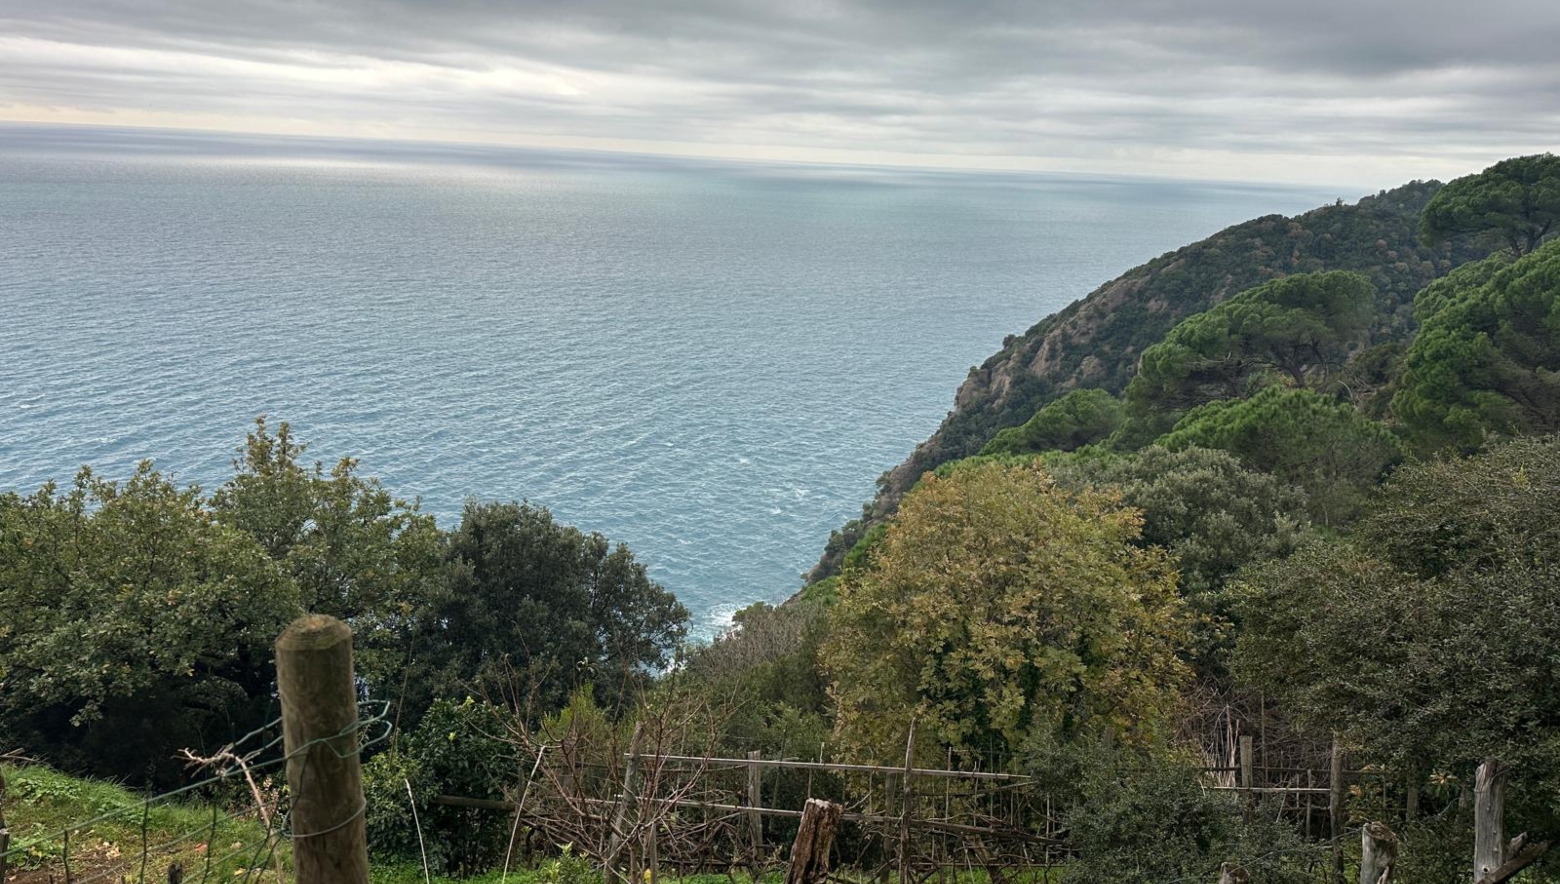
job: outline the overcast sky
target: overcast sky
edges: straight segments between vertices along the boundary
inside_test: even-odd
[[[762,0],[0,0],[0,119],[574,147],[730,157],[1093,172],[1388,186],[1416,177],[1456,177],[1509,155],[1560,149],[1560,0],[1179,0]]]

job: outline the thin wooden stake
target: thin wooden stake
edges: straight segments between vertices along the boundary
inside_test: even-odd
[[[755,880],[762,874],[763,837],[762,832],[761,767],[756,763],[761,757],[762,752],[755,750],[746,754],[750,762],[747,769],[747,803],[752,809],[747,814],[748,835],[751,847],[751,869]]]
[[[910,884],[911,878],[910,862],[911,846],[911,806],[913,791],[914,756],[916,721],[912,718],[909,724],[902,783],[899,849],[899,884]]]
[[[1336,884],[1344,884],[1343,847],[1342,843],[1344,824],[1342,803],[1343,789],[1343,752],[1341,742],[1335,732],[1332,745],[1330,764],[1329,798],[1330,835],[1332,844],[1332,877]]]
[[[640,741],[644,723],[640,721],[635,724],[624,774],[623,789],[613,816],[608,848],[604,863],[604,869],[608,875],[617,876],[628,882],[631,876],[619,870],[617,861],[625,845],[627,812],[630,805],[635,803],[637,796],[635,782],[640,761]]]

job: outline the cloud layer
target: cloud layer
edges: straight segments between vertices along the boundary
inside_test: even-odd
[[[960,0],[520,0],[11,0],[0,9],[0,118],[590,147],[725,156],[1140,173],[1377,185],[1465,173],[1506,155],[1555,149],[1560,143],[1560,5],[1548,0],[1495,0],[1482,4],[1436,0],[1315,0],[1306,4],[1237,0]]]

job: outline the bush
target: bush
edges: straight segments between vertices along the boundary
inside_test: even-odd
[[[504,785],[512,781],[519,766],[513,748],[502,736],[500,711],[468,698],[463,702],[437,700],[414,731],[403,736],[395,748],[371,760],[363,769],[370,849],[377,858],[418,862],[425,847],[430,867],[452,875],[467,876],[487,869],[502,858],[510,830],[508,815],[496,811],[434,805],[430,799],[440,794],[502,800]],[[412,810],[413,802],[423,835],[420,847]]]

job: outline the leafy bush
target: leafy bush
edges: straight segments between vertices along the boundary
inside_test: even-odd
[[[1264,809],[1246,818],[1234,799],[1205,787],[1200,761],[1191,753],[1170,749],[1112,748],[1101,742],[1056,743],[1041,738],[1024,746],[1025,765],[1040,787],[1052,796],[1077,858],[1066,867],[1067,884],[1154,884],[1165,881],[1216,881],[1220,864],[1228,860],[1248,870],[1253,880],[1278,883],[1307,881],[1300,858],[1306,851],[1290,825]]]
[[[403,735],[395,748],[373,759],[363,768],[370,848],[376,856],[389,860],[421,860],[421,852],[412,810],[414,800],[430,867],[464,877],[484,870],[502,858],[510,829],[510,816],[497,811],[435,805],[430,800],[440,794],[502,800],[506,784],[517,781],[519,766],[512,746],[502,736],[502,712],[468,698],[464,702],[436,701],[413,732]]]

